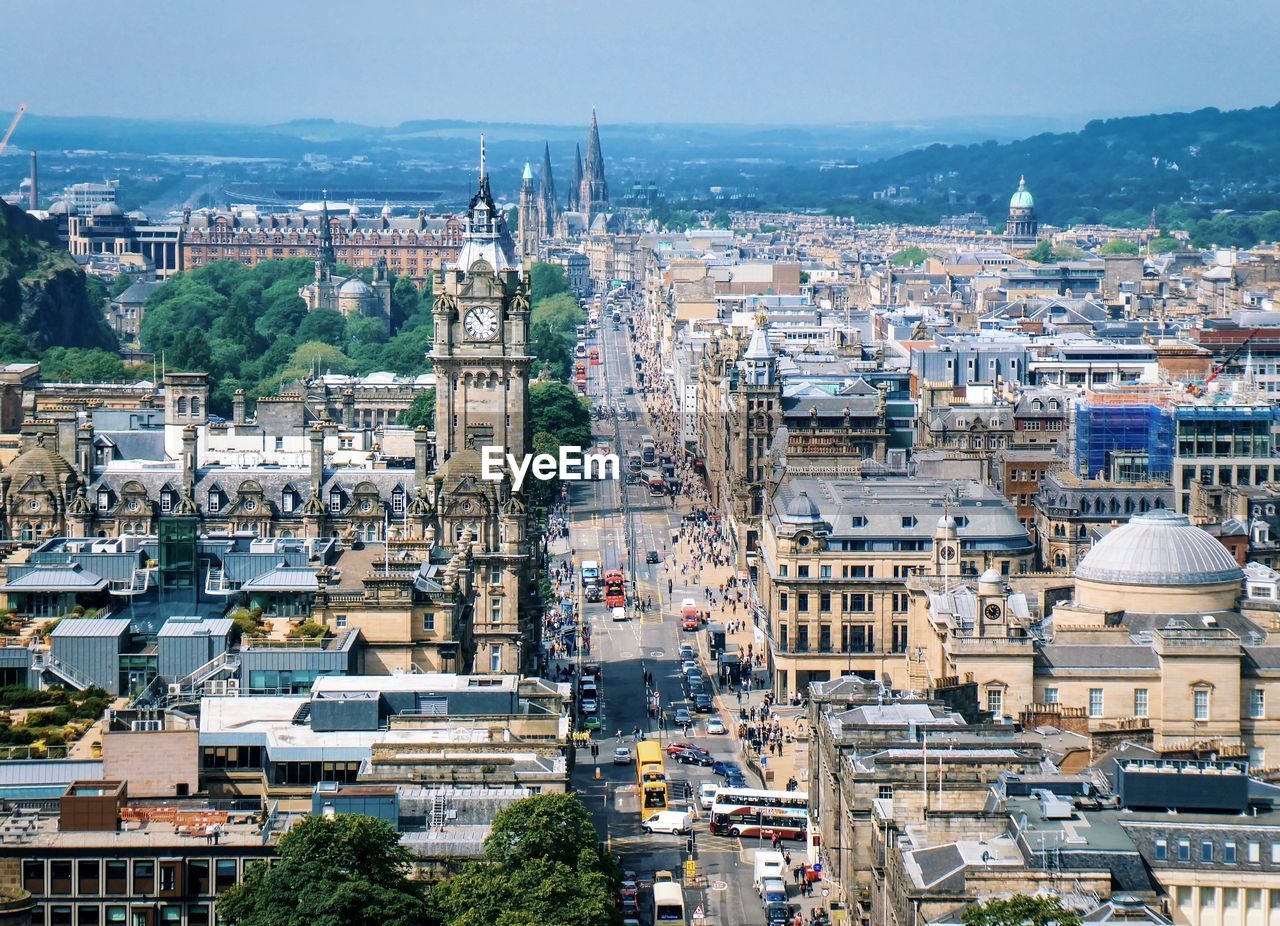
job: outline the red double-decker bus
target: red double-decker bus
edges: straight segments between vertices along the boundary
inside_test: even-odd
[[[618,569],[606,570],[604,579],[605,591],[604,602],[607,608],[625,607],[625,582],[622,570]]]

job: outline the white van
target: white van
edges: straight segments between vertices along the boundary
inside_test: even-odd
[[[625,607],[614,607],[612,610],[612,620],[615,622],[623,622],[627,620],[627,616]]]
[[[689,812],[666,810],[661,811],[642,823],[642,829],[649,833],[664,833],[682,835],[692,832],[693,826],[692,816]]]
[[[783,879],[785,875],[785,860],[782,852],[770,850],[756,850],[754,862],[753,885],[757,893],[763,893],[765,879]]]

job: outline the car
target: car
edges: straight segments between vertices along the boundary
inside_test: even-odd
[[[696,671],[700,671],[697,661],[693,657],[682,658],[681,667],[681,673],[687,677],[690,672]]]
[[[580,712],[584,714],[594,714],[598,709],[598,704],[596,700],[589,698],[585,698],[581,700],[580,708]]]
[[[704,695],[708,693],[707,688],[703,680],[699,677],[688,681],[687,686],[687,691],[689,700],[696,700],[697,695]]]
[[[692,725],[693,720],[688,709],[682,707],[675,710],[673,719],[675,724],[678,726]]]
[[[712,773],[720,777],[728,777],[732,775],[743,776],[742,768],[736,763],[731,761],[717,760],[712,767]]]
[[[642,829],[648,833],[665,833],[677,835],[684,835],[692,832],[693,827],[692,816],[688,812],[665,810],[657,813],[642,823]]]
[[[581,673],[584,678],[591,678],[598,679],[601,674],[601,665],[593,663],[588,663],[583,665]]]
[[[682,660],[694,658],[696,654],[693,645],[687,642],[680,644],[680,656]]]
[[[681,741],[671,743],[666,747],[666,751],[669,757],[674,757],[680,752],[691,749],[697,748],[692,743]]]
[[[751,787],[744,775],[731,775],[726,777],[725,784],[725,788],[742,789]]]
[[[649,550],[646,554],[645,562],[648,564],[656,564],[660,562],[660,557],[657,551]]]
[[[681,617],[681,627],[683,631],[695,631],[699,629],[700,621],[696,615],[686,615]]]
[[[630,765],[634,761],[630,747],[626,746],[618,746],[614,748],[612,761],[614,765]]]
[[[711,713],[714,708],[713,698],[705,692],[700,691],[693,694],[694,711],[698,713]]]
[[[597,713],[592,713],[584,716],[582,724],[583,728],[589,730],[599,730],[601,727],[601,721]]]
[[[710,810],[714,803],[716,795],[721,786],[717,782],[711,781],[704,781],[699,784],[698,795],[699,805],[705,810]]]
[[[634,395],[634,388],[630,386],[624,386],[623,391],[623,395]]]
[[[674,757],[676,761],[682,764],[697,765],[704,767],[711,765],[714,760],[710,753],[705,750],[698,747],[693,747],[679,753]]]
[[[657,870],[654,874],[653,883],[669,883],[674,881],[674,877],[671,871],[667,870]]]
[[[722,720],[718,717],[713,717],[708,719],[706,723],[705,732],[710,735],[722,735],[727,733],[726,727]]]

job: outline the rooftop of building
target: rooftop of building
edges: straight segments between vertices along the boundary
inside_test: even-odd
[[[1180,586],[1217,584],[1243,579],[1243,572],[1234,558],[1218,540],[1202,529],[1191,524],[1187,517],[1164,509],[1134,515],[1125,525],[1111,531],[1090,550],[1075,569],[1075,578],[1124,585]]]

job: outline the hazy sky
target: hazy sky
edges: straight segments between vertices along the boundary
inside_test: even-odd
[[[1280,4],[1275,0],[892,0],[714,0],[397,0],[216,0],[204,4],[164,0],[5,0],[0,35],[0,112],[27,101],[33,113],[191,118],[259,122],[319,116],[380,125],[425,117],[581,124],[595,104],[603,121],[800,122],[892,121],[970,115],[1091,115],[1274,104],[1280,97]]]

